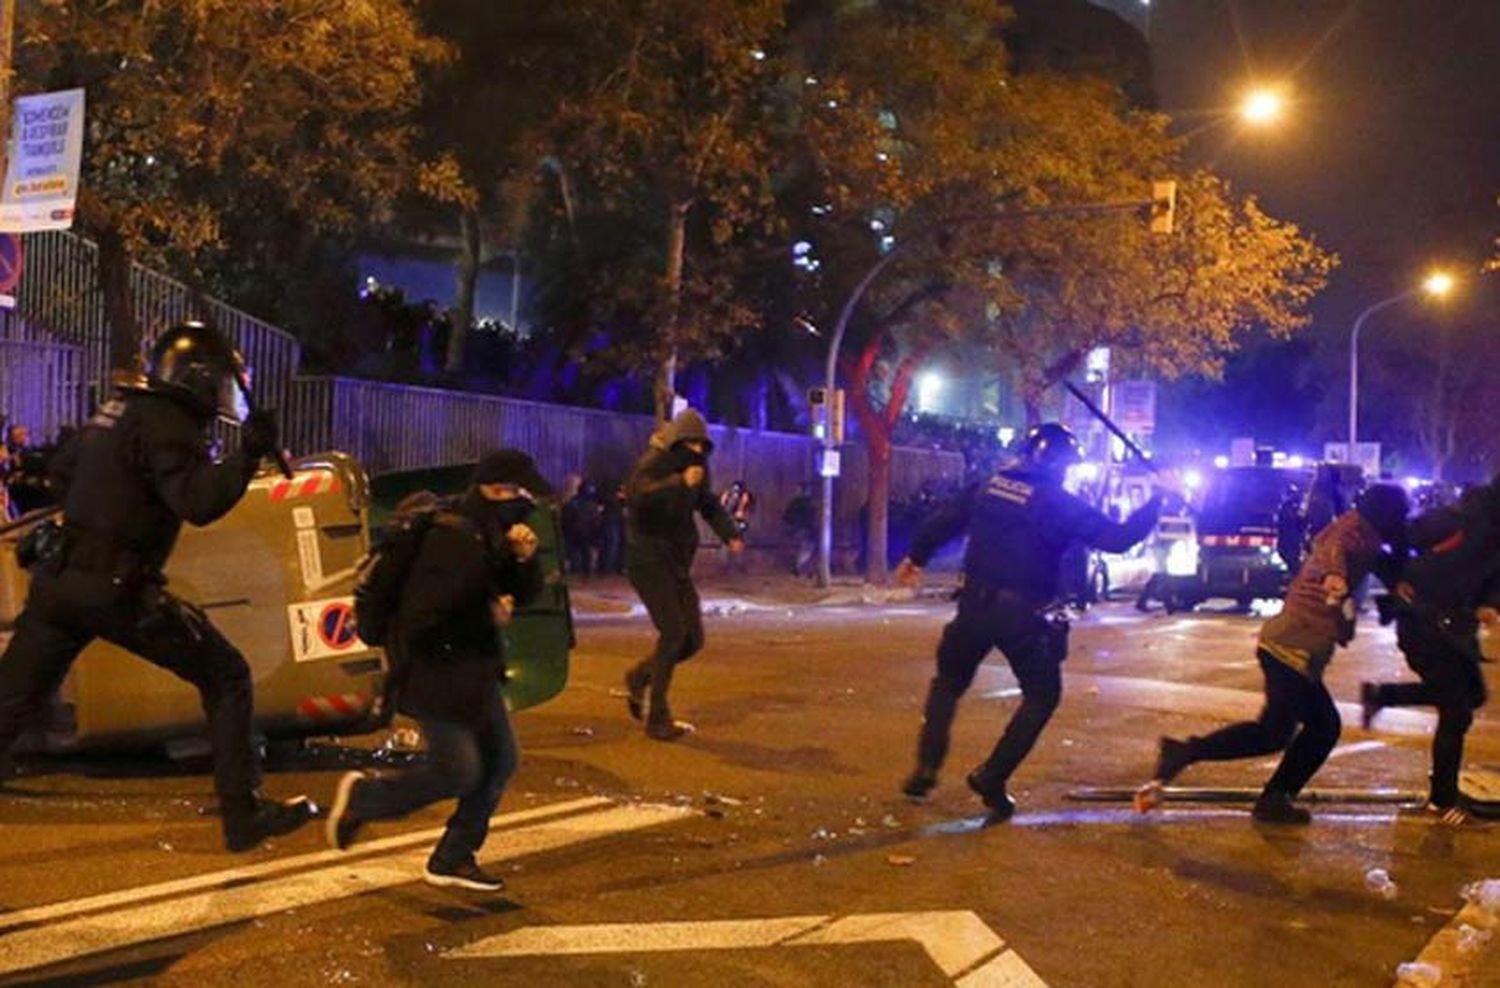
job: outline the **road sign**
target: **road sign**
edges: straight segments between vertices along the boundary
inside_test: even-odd
[[[34,94],[15,99],[10,138],[11,156],[7,163],[3,187],[0,191],[0,231],[17,232],[69,229],[73,223],[79,183],[84,124],[84,89]]]
[[[294,660],[300,662],[336,657],[365,647],[358,637],[351,596],[288,604],[287,610]]]
[[[1111,388],[1111,409],[1114,420],[1124,431],[1132,433],[1149,433],[1154,432],[1156,404],[1156,383],[1150,380],[1128,380],[1115,382]]]
[[[840,917],[815,915],[727,920],[567,926],[533,926],[483,939],[445,954],[450,959],[500,958],[600,954],[761,949],[915,941],[950,981],[962,988],[990,986],[1013,988],[1046,988],[1046,983],[972,911],[928,911],[924,912],[863,914]]]
[[[19,286],[24,264],[24,250],[19,236],[7,233],[0,235],[0,294],[13,295]]]

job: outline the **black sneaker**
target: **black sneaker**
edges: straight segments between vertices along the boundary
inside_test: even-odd
[[[258,797],[254,810],[245,815],[227,816],[223,819],[224,843],[229,851],[238,853],[250,850],[268,838],[291,833],[307,823],[316,814],[317,808],[306,796],[298,796],[284,801],[266,800]]]
[[[650,678],[649,672],[640,666],[636,666],[627,671],[624,682],[627,693],[627,706],[630,716],[637,721],[643,720],[645,715],[646,692],[649,686]]]
[[[1305,825],[1311,822],[1312,817],[1309,811],[1295,805],[1288,793],[1268,791],[1262,794],[1253,807],[1251,816],[1257,821],[1264,823],[1292,825]]]
[[[350,810],[350,803],[354,789],[367,777],[361,771],[351,771],[344,774],[339,780],[330,812],[325,822],[325,837],[330,847],[341,851],[346,850],[351,846],[363,824]]]
[[[915,803],[925,802],[930,794],[937,784],[937,775],[935,771],[923,768],[917,768],[908,778],[902,786],[902,792],[907,799]]]
[[[1003,784],[999,787],[989,786],[985,784],[980,774],[980,770],[976,769],[968,774],[966,781],[969,788],[980,797],[985,806],[990,810],[990,822],[1000,822],[1008,819],[1014,815],[1017,803],[1007,793]]]
[[[474,858],[471,856],[456,864],[446,864],[433,859],[429,860],[424,871],[424,881],[435,886],[460,888],[474,891],[495,892],[503,890],[505,886],[503,879],[485,873],[478,865]]]
[[[645,731],[648,738],[663,741],[674,741],[696,732],[696,727],[689,722],[671,719],[660,719],[652,718],[647,724]]]
[[[1158,757],[1154,779],[1164,784],[1169,783],[1192,763],[1190,743],[1163,736],[1159,741]]]
[[[1377,714],[1382,708],[1379,698],[1379,689],[1377,683],[1367,682],[1362,682],[1360,688],[1361,718],[1361,725],[1364,730],[1369,731]]]

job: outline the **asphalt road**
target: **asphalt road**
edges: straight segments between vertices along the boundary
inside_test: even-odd
[[[676,713],[698,723],[698,734],[672,746],[647,740],[626,717],[618,689],[625,666],[645,649],[649,630],[640,617],[596,616],[582,623],[571,684],[561,698],[517,718],[525,757],[484,855],[510,882],[499,897],[431,889],[416,880],[445,808],[371,830],[350,856],[326,852],[314,827],[246,856],[221,852],[215,823],[199,814],[211,788],[204,773],[147,759],[38,761],[0,794],[0,983],[214,985],[733,985],[1368,986],[1392,984],[1397,966],[1424,956],[1443,965],[1447,984],[1494,985],[1500,949],[1457,950],[1461,886],[1500,875],[1500,829],[1453,832],[1389,805],[1318,805],[1310,828],[1256,827],[1245,804],[1175,805],[1141,819],[1125,804],[1083,804],[1068,797],[1077,786],[1134,786],[1150,771],[1158,735],[1197,733],[1259,709],[1254,617],[1217,614],[1142,617],[1123,604],[1098,608],[1075,627],[1062,709],[1013,783],[1022,808],[1012,822],[988,827],[960,778],[989,748],[1016,701],[1009,670],[993,657],[959,712],[951,769],[930,804],[917,808],[899,798],[946,604],[775,608],[710,618],[708,651],[678,673]],[[1344,738],[1314,786],[1423,790],[1431,715],[1388,711],[1368,734],[1346,703]],[[388,769],[387,758],[327,742],[271,772],[267,788],[328,798],[339,772],[356,763]],[[1337,698],[1352,702],[1360,679],[1404,675],[1390,634],[1369,624],[1329,674]],[[1192,768],[1181,784],[1255,788],[1272,770],[1268,760]],[[1470,737],[1470,763],[1500,765],[1500,720],[1483,713]],[[1397,886],[1390,900],[1365,887],[1369,869],[1386,868]]]

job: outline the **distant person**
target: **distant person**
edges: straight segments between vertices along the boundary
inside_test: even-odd
[[[748,543],[748,532],[755,507],[755,498],[744,480],[735,480],[720,496],[720,504],[729,515],[741,541]],[[725,544],[725,568],[731,568],[736,555],[742,561],[746,558],[744,553],[732,553]]]
[[[1300,568],[1306,536],[1307,521],[1302,509],[1303,496],[1300,487],[1292,485],[1287,491],[1278,508],[1276,518],[1276,545],[1278,554],[1289,571],[1294,573]]]
[[[1375,485],[1365,491],[1356,508],[1341,515],[1314,538],[1313,549],[1290,584],[1282,611],[1261,627],[1256,656],[1264,678],[1265,705],[1258,718],[1184,740],[1162,737],[1154,777],[1136,792],[1135,807],[1145,813],[1160,803],[1164,787],[1188,767],[1199,762],[1235,760],[1283,753],[1279,766],[1265,785],[1251,812],[1256,821],[1275,824],[1307,824],[1312,816],[1294,800],[1324,762],[1341,734],[1341,718],[1323,677],[1336,648],[1346,646],[1354,635],[1353,589],[1376,566],[1384,546],[1404,545],[1408,501],[1404,490],[1394,485]]]
[[[594,559],[595,548],[599,541],[603,517],[603,507],[594,486],[581,480],[562,507],[562,526],[570,572],[586,578],[595,570]]]
[[[693,725],[673,718],[668,695],[675,667],[702,649],[705,638],[699,597],[690,573],[699,542],[696,516],[702,515],[732,552],[743,552],[744,544],[728,514],[713,493],[707,464],[713,448],[704,419],[689,407],[655,433],[627,482],[628,508],[627,576],[646,608],[659,635],[654,651],[625,674],[629,712],[635,719],[645,719],[647,737],[670,742],[694,731]]]
[[[625,569],[626,517],[626,497],[624,485],[612,483],[604,485],[604,494],[601,499],[601,516],[599,538],[599,553],[598,568],[601,573],[613,575],[623,574]]]
[[[794,546],[793,575],[800,577],[810,575],[812,562],[817,551],[818,529],[817,508],[811,494],[811,485],[805,482],[800,485],[798,493],[789,501],[783,513],[782,521],[784,530]]]

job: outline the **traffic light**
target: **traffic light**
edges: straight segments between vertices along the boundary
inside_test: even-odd
[[[1177,183],[1171,180],[1153,181],[1149,225],[1150,232],[1157,234],[1170,234],[1174,232]]]

